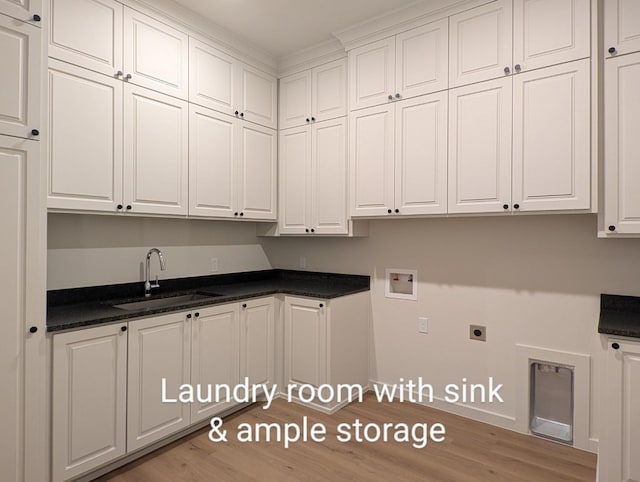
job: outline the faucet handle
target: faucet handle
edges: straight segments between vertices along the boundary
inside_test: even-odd
[[[158,288],[160,287],[158,278],[158,274],[157,276],[156,274],[155,281],[151,286],[151,288]]]

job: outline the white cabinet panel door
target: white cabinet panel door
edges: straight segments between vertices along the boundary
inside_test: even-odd
[[[316,387],[327,382],[328,378],[327,367],[327,323],[326,304],[315,300],[289,297],[285,297],[284,311],[285,339],[284,355],[285,377],[285,384],[310,384]],[[326,306],[320,307],[321,303]]]
[[[395,105],[389,104],[370,108],[351,113],[350,117],[349,136],[350,147],[349,153],[350,175],[350,201],[351,217],[387,215],[394,205],[394,117]]]
[[[123,29],[124,33],[124,75],[132,75],[128,82],[183,99],[188,99],[188,63],[189,51],[187,35],[154,19],[129,8],[125,8]]]
[[[283,234],[304,234],[311,226],[311,208],[310,204],[311,180],[311,159],[312,145],[311,126],[304,126],[279,131],[279,201],[280,210],[279,223],[279,231]]]
[[[350,111],[382,104],[389,102],[389,96],[393,96],[396,92],[395,85],[395,37],[391,37],[349,51],[349,101]]]
[[[521,211],[589,209],[591,185],[590,60],[586,59],[517,75],[513,79],[513,113],[513,202]]]
[[[48,56],[55,58],[110,76],[116,76],[116,72],[123,70],[122,55],[123,42],[122,33],[123,6],[115,0],[51,0]]]
[[[403,101],[396,105],[395,206],[404,215],[433,214],[445,214],[447,210],[447,125],[448,95],[446,91]]]
[[[316,121],[323,121],[347,115],[347,59],[343,58],[312,69],[312,101],[311,112]]]
[[[511,198],[512,80],[510,77],[450,90],[449,95],[449,203],[448,207],[449,213],[474,213],[507,211],[510,207]]]
[[[348,234],[347,209],[347,180],[348,176],[347,159],[347,122],[345,118],[341,118],[314,124],[312,130],[311,181],[312,216],[311,227],[316,234]]]
[[[638,129],[640,125],[640,97],[638,89],[640,82],[640,52],[631,55],[610,59],[605,62],[605,184],[605,228],[612,232],[624,234],[631,233],[640,233],[640,140]]]
[[[238,209],[242,217],[246,219],[271,220],[276,220],[277,180],[277,131],[247,122],[240,122],[239,126],[238,191]]]
[[[52,410],[53,432],[52,454],[53,480],[66,480],[104,464],[125,454],[126,448],[127,338],[126,323],[80,330],[53,336],[53,402]]]
[[[276,129],[278,120],[277,111],[277,80],[272,76],[266,73],[245,64],[238,63],[239,67],[238,77],[240,82],[239,87],[241,98],[239,110],[243,119],[274,129]]]
[[[38,139],[38,134],[33,135],[32,130],[40,131],[41,44],[41,29],[0,14],[0,57],[2,64],[2,73],[0,77],[0,134],[33,139]]]
[[[293,127],[302,126],[308,124],[312,115],[311,94],[312,88],[311,73],[310,69],[302,72],[280,79],[280,96],[279,129],[285,129]]]
[[[189,404],[181,403],[163,403],[162,388],[164,379],[167,399],[177,399],[180,386],[190,382],[190,355],[191,325],[187,322],[185,313],[178,313],[141,320],[129,324],[127,416],[127,451],[131,452],[165,437],[188,426],[190,422]]]
[[[405,32],[396,36],[396,90],[404,99],[447,89],[448,87],[448,19],[445,19]]]
[[[125,83],[124,110],[124,190],[125,206],[131,206],[133,213],[186,215],[188,210],[188,103],[180,100]]]
[[[275,370],[274,354],[275,348],[275,337],[274,298],[270,298],[251,300],[241,304],[241,322],[240,373],[241,383],[246,376],[251,384],[263,384],[270,385],[274,384]]]
[[[50,132],[48,138],[49,177],[48,182],[48,207],[56,209],[81,210],[116,212],[118,204],[123,203],[122,188],[123,184],[122,133],[123,84],[120,80],[82,69],[50,58],[48,79]]]
[[[236,156],[237,152],[236,125],[237,121],[233,118],[199,106],[191,104],[190,109],[189,134],[189,215],[194,216],[225,217],[233,217],[236,201]]]
[[[604,40],[605,55],[610,56],[613,54],[609,52],[610,47],[615,49],[613,55],[625,54],[640,51],[640,3],[636,0],[604,0],[604,15],[605,19]]]
[[[34,21],[34,15],[38,15],[42,18],[42,9],[43,7],[42,0],[0,0],[0,12],[10,16],[21,21],[29,22],[37,26],[41,26],[42,21]]]
[[[449,86],[456,87],[468,84],[501,77],[505,75],[505,67],[511,69],[512,57],[512,0],[498,0],[498,1],[481,6],[450,17],[449,32],[450,37]]]
[[[588,57],[590,53],[590,12],[591,4],[590,0],[515,0],[514,5],[514,42],[513,63],[525,71]],[[520,70],[515,66],[516,71]]]
[[[193,38],[189,38],[189,101],[230,115],[237,109],[236,60],[224,53],[208,45]]]
[[[196,386],[200,383],[204,388],[211,384],[214,388],[212,401],[197,401],[191,405],[191,424],[209,418],[236,403],[232,399],[229,403],[224,400],[216,401],[215,394],[215,384],[227,384],[233,389],[239,382],[238,354],[239,350],[239,320],[238,303],[194,310],[192,314],[191,369],[191,385]]]

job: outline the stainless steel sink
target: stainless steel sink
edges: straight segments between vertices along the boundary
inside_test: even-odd
[[[184,305],[214,298],[222,295],[214,294],[204,294],[194,293],[196,294],[191,294],[169,297],[130,302],[112,305],[115,308],[131,311],[144,310],[148,310],[167,307]]]

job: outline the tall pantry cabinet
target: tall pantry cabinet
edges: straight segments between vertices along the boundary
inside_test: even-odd
[[[42,37],[42,4],[37,1],[18,2],[2,0],[0,4],[0,54],[3,70],[0,79],[0,200],[4,209],[0,218],[3,228],[0,234],[0,305],[3,309],[2,336],[0,340],[0,384],[3,394],[0,400],[0,464],[3,482],[26,482],[46,480],[46,414],[47,406],[45,362],[45,308],[46,220],[43,192],[44,188],[40,138],[42,134],[41,117]]]

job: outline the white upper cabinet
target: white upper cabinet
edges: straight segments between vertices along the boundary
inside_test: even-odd
[[[604,14],[605,22],[604,45],[607,57],[640,51],[640,3],[636,0],[604,0]]]
[[[188,106],[186,102],[145,89],[127,84],[125,88],[124,117],[124,194],[126,209],[134,213],[180,215],[186,215],[188,210]]]
[[[513,197],[514,209],[523,211],[538,210],[574,210],[590,208],[591,175],[590,110],[590,59],[581,60],[518,75],[513,78]]]
[[[281,234],[302,234],[311,227],[310,213],[311,209],[310,202],[311,138],[311,127],[303,126],[279,131],[279,205],[280,209],[279,218],[279,230]]]
[[[453,213],[477,213],[506,211],[510,209],[511,199],[512,78],[505,78],[459,88],[449,91],[449,195],[448,212]]]
[[[341,59],[295,74],[280,79],[280,112],[279,129],[285,129],[321,121],[328,120],[346,115],[347,62],[346,58]]]
[[[74,66],[50,59],[48,76],[50,132],[48,138],[48,207],[57,209],[84,210],[117,212],[117,205],[123,206],[122,187],[123,84],[117,79],[104,76]]]
[[[607,232],[623,234],[640,234],[640,162],[640,137],[637,130],[640,125],[640,96],[637,91],[640,84],[640,53],[633,54],[606,60],[605,65],[605,174],[605,228]]]
[[[188,39],[187,35],[154,19],[129,8],[125,8],[124,15],[124,62],[123,60],[125,78],[131,83],[184,99],[188,99]]]
[[[122,20],[124,7],[115,0],[51,0],[48,56],[55,58],[110,76],[116,76],[117,72],[123,70],[122,58],[123,44]]]
[[[18,20],[31,23],[37,26],[41,26],[42,20],[42,14],[43,0],[0,0],[0,13],[10,16]]]
[[[449,87],[456,87],[468,84],[501,77],[511,73],[512,53],[512,0],[498,0],[498,1],[451,16],[449,24],[449,50],[450,54],[449,63]]]
[[[277,79],[270,75],[248,65],[240,62],[238,65],[239,90],[240,94],[239,107],[239,115],[242,119],[268,127],[273,129],[277,129]]]
[[[514,33],[513,56],[514,72],[525,71],[588,57],[590,56],[590,0],[514,0],[514,23],[513,27]]]
[[[2,62],[3,71],[0,77],[0,134],[33,139],[38,139],[40,129],[41,43],[41,30],[33,26],[0,14],[0,58]]]
[[[190,37],[189,42],[189,101],[233,116],[236,109],[238,93],[235,78],[236,60],[217,49]]]
[[[417,96],[446,89],[448,84],[447,64],[448,60],[448,20],[444,19],[349,51],[349,105],[351,110],[369,107],[404,98]]]

